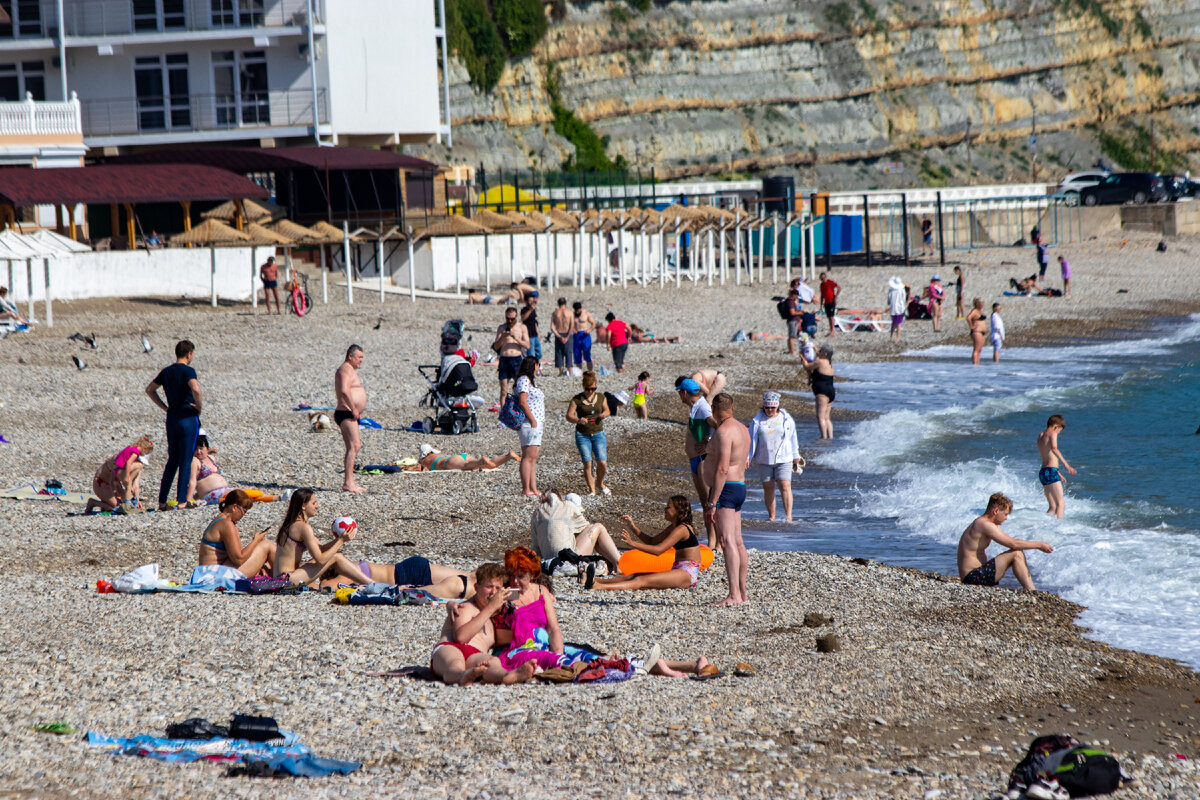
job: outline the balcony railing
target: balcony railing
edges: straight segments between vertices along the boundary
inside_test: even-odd
[[[245,0],[234,3],[222,3],[215,0],[185,0],[182,12],[172,13],[161,4],[154,14],[135,14],[130,0],[77,0],[68,3],[64,11],[64,24],[68,36],[116,36],[120,35],[221,30],[237,31],[268,27],[303,26],[307,24],[308,0],[268,0],[259,7]],[[324,0],[314,0],[314,11],[318,23],[323,17]],[[54,17],[42,21],[49,33],[55,26]]]
[[[279,128],[310,126],[314,124],[314,107],[312,91],[297,89],[236,95],[192,94],[184,96],[134,99],[90,100],[82,102],[82,121],[84,136],[91,137],[188,132],[203,132],[244,129]],[[320,89],[317,95],[317,124],[328,123],[326,89]]]
[[[0,102],[0,143],[6,137],[82,137],[80,101],[73,92],[70,101],[35,101],[29,93],[24,102]]]

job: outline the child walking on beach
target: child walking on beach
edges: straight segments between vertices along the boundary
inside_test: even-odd
[[[633,395],[632,403],[636,418],[644,420],[648,418],[648,405],[647,403],[648,395],[655,391],[648,381],[651,374],[647,371],[643,371],[638,376],[637,382],[629,388]]]

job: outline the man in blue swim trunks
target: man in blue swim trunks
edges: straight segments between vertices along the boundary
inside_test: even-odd
[[[697,381],[686,376],[680,376],[674,383],[682,404],[690,411],[685,436],[685,452],[688,458],[690,470],[699,500],[704,503],[708,495],[708,486],[700,472],[700,467],[706,456],[711,426],[713,425],[712,410],[704,396],[703,389]],[[720,550],[720,544],[716,537],[712,521],[706,520],[707,537],[710,548]]]
[[[1012,512],[1012,501],[1002,493],[994,493],[990,497],[984,514],[976,518],[963,532],[958,547],[957,559],[960,578],[965,585],[996,586],[1011,566],[1015,576],[1023,588],[1030,591],[1035,590],[1023,551],[1034,549],[1047,553],[1053,553],[1053,547],[1046,542],[1015,539],[1005,534],[1000,527]],[[986,550],[992,541],[1010,549],[988,560]]]
[[[1058,434],[1065,429],[1065,420],[1060,414],[1054,414],[1048,418],[1046,429],[1037,437],[1037,446],[1041,459],[1041,466],[1038,477],[1048,501],[1049,506],[1046,513],[1059,518],[1063,518],[1065,511],[1065,500],[1063,488],[1063,479],[1060,473],[1060,464],[1071,475],[1075,475],[1077,471],[1068,464],[1058,448],[1057,441]]]
[[[709,488],[704,504],[706,522],[714,522],[723,551],[729,589],[728,597],[714,605],[723,606],[748,603],[747,584],[748,554],[742,538],[741,509],[746,497],[745,476],[750,447],[749,429],[733,417],[733,397],[726,393],[720,393],[712,400],[713,430],[708,449],[710,455],[701,468]]]

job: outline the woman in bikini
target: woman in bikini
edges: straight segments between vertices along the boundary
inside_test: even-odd
[[[117,454],[104,462],[94,476],[92,490],[96,497],[89,499],[84,513],[91,513],[95,510],[112,511],[122,503],[129,502],[136,506],[141,506],[140,476],[148,455],[153,452],[154,446],[149,437],[143,436],[132,445],[123,449]]]
[[[205,530],[200,539],[198,565],[203,566],[218,565],[232,567],[248,577],[270,572],[276,553],[276,544],[265,539],[270,528],[265,528],[254,536],[249,544],[243,548],[240,532],[237,525],[253,505],[253,501],[243,490],[232,490],[223,497],[219,506],[220,514]]]
[[[519,462],[521,458],[519,454],[512,450],[503,455],[495,457],[481,456],[477,457],[468,453],[446,454],[428,444],[421,444],[419,450],[419,458],[416,471],[464,471],[487,470],[496,468],[514,460]]]
[[[620,576],[598,579],[591,588],[603,590],[616,590],[694,588],[698,583],[701,555],[700,544],[693,524],[690,500],[682,495],[675,495],[669,499],[664,512],[666,527],[656,535],[646,536],[636,525],[629,514],[620,517],[627,527],[621,534],[621,540],[631,547],[656,556],[674,549],[674,563],[669,571],[655,573],[641,573],[629,576]]]
[[[988,327],[987,319],[983,311],[984,301],[978,297],[973,300],[973,307],[966,317],[966,322],[969,328],[973,350],[971,360],[973,364],[979,365],[983,348],[987,337]]]
[[[831,418],[831,405],[837,395],[834,385],[834,369],[832,363],[833,349],[827,345],[823,345],[817,351],[816,358],[811,360],[801,351],[800,356],[802,366],[809,373],[814,397],[817,422],[821,439],[833,439],[833,428]]]
[[[196,440],[196,446],[191,465],[188,496],[191,503],[195,505],[205,504],[218,505],[222,498],[233,489],[228,483],[215,459],[216,448],[211,446],[205,434],[200,434]],[[255,502],[270,502],[287,499],[287,494],[269,495],[257,489],[242,489]]]
[[[410,556],[402,561],[392,564],[369,562],[354,562],[373,582],[420,589],[440,599],[468,599],[474,595],[476,584],[475,573],[433,563],[421,556]],[[340,585],[350,583],[344,577],[338,575],[321,579],[321,588],[336,588]]]
[[[294,584],[309,584],[318,578],[324,567],[332,561],[329,572],[331,578],[341,577],[341,582],[360,584],[371,583],[368,562],[353,563],[338,551],[346,541],[354,538],[357,530],[353,529],[341,537],[335,537],[325,544],[321,543],[314,532],[310,522],[320,508],[315,491],[309,488],[301,488],[293,492],[285,518],[277,534],[273,575],[286,577]],[[306,550],[310,554],[311,560],[301,563]],[[242,490],[234,490],[231,495]]]

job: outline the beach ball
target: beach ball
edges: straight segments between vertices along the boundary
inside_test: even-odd
[[[340,516],[333,520],[331,527],[332,535],[337,538],[357,530],[357,522],[351,516]]]

